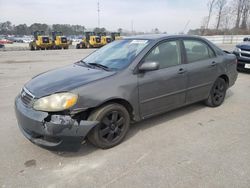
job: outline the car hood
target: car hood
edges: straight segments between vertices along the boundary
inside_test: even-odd
[[[250,50],[250,42],[246,41],[248,42],[245,42],[241,43],[236,46],[237,47],[243,50]]]
[[[115,72],[100,70],[102,69],[94,69],[82,66],[75,64],[68,66],[57,69],[52,70],[41,74],[35,77],[27,83],[25,84],[25,88],[27,89],[37,98],[55,93],[69,91],[78,87],[103,78],[114,75],[116,73]]]

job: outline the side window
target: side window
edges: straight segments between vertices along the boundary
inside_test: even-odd
[[[145,61],[159,62],[160,66],[160,69],[169,67],[181,64],[181,55],[180,46],[178,41],[167,41],[169,42],[164,42],[158,45],[146,56]]]
[[[186,49],[187,59],[189,63],[198,61],[203,60],[209,59],[213,57],[215,57],[215,55],[211,48],[206,44],[200,41],[194,40],[183,40],[185,48]]]

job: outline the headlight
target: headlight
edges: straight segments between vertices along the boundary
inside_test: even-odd
[[[70,93],[58,93],[56,94],[52,94],[52,95],[41,98],[34,102],[33,107],[35,110],[52,112],[66,110],[64,109],[68,109],[76,104],[78,97],[76,94]]]
[[[234,52],[240,53],[239,52],[242,50],[240,48],[236,47],[235,46]]]

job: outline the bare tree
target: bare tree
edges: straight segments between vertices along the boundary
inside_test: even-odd
[[[241,19],[244,6],[244,1],[246,0],[236,0],[236,9],[237,7],[236,14],[236,19],[235,28],[238,29],[239,28]]]
[[[242,18],[241,29],[247,29],[247,23],[250,11],[250,0],[245,0],[244,5],[243,3]]]
[[[209,0],[207,4],[209,10],[207,19],[206,28],[207,29],[208,29],[210,20],[212,15],[213,10],[216,0]]]
[[[224,9],[227,3],[227,0],[217,0],[215,6],[216,4],[216,8],[218,11],[217,20],[216,29],[218,30],[220,26],[223,14]]]
[[[235,12],[233,11],[233,7],[229,5],[226,5],[223,10],[222,12],[219,28],[223,29],[224,30],[228,30],[233,27],[234,27],[235,21],[233,18],[233,16]]]

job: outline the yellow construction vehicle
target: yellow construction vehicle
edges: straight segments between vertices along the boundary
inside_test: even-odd
[[[76,46],[77,49],[86,48],[97,48],[102,46],[101,41],[101,37],[96,35],[94,32],[85,32],[85,35],[80,43],[79,42]]]
[[[66,36],[64,36],[62,32],[57,31],[53,31],[52,34],[52,39],[53,49],[67,49],[69,48],[69,44],[67,39]]]
[[[111,37],[112,36],[107,36],[105,32],[103,33],[98,33],[97,35],[101,37],[101,42],[102,46],[103,46],[111,42],[112,42]]]
[[[52,48],[53,44],[52,46],[52,42],[49,37],[50,36],[45,35],[44,31],[35,31],[34,34],[34,39],[33,41],[29,43],[30,50],[41,50],[39,49],[43,50],[47,49],[47,50]]]
[[[112,32],[111,35],[111,39],[112,41],[117,40],[119,40],[123,38],[121,37],[119,32]]]

